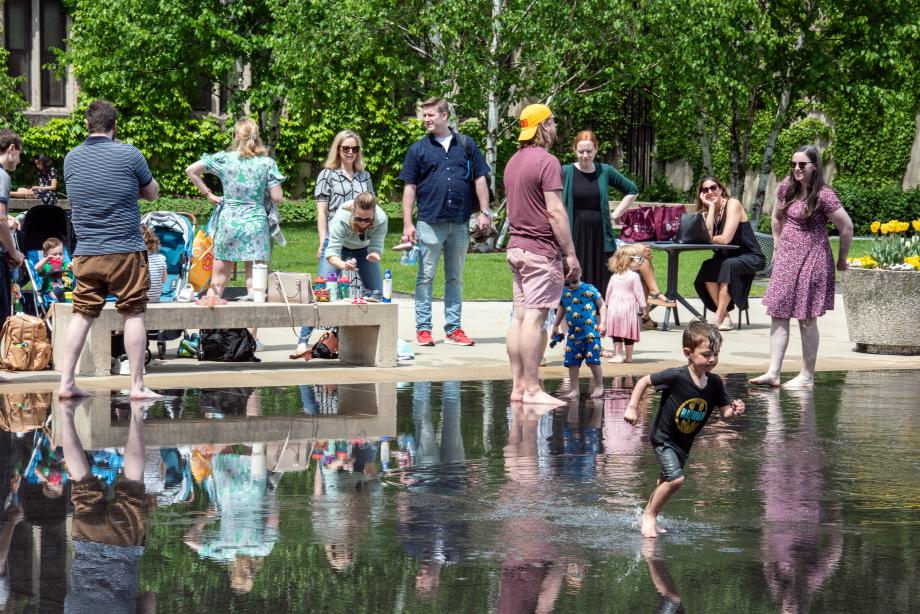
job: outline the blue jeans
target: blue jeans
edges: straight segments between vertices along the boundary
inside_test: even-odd
[[[320,257],[318,265],[318,276],[327,277],[329,273],[336,272],[338,271],[331,265],[325,257]],[[300,334],[297,342],[306,344],[314,328],[305,326],[301,328]],[[324,240],[323,247],[323,254],[325,251],[328,246],[328,237]]]
[[[467,223],[442,222],[430,224],[420,220],[417,225],[417,244],[420,248],[420,256],[415,294],[416,304],[416,329],[431,331],[432,327],[431,307],[433,282],[442,250],[444,254],[445,292],[444,298],[445,308],[445,332],[449,334],[461,327],[462,298],[463,290],[463,269],[469,242],[469,232]]]

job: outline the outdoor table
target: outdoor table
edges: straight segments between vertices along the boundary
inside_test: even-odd
[[[650,248],[666,251],[668,256],[667,273],[667,287],[665,295],[668,301],[678,302],[700,319],[703,315],[693,307],[678,291],[679,259],[680,252],[688,251],[724,249],[729,250],[739,249],[737,245],[725,245],[708,243],[704,244],[684,244],[667,241],[663,242],[645,242]],[[680,325],[676,304],[674,307],[665,307],[665,315],[659,330],[668,331],[670,316],[673,311],[675,325]]]

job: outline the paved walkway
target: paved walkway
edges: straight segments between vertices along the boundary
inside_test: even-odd
[[[152,388],[253,385],[260,386],[306,383],[341,383],[460,379],[503,379],[511,378],[504,344],[511,304],[502,302],[477,302],[464,304],[464,330],[477,341],[475,346],[465,347],[443,344],[443,305],[437,301],[433,307],[435,347],[417,348],[414,344],[414,301],[410,299],[398,299],[401,338],[412,341],[417,353],[415,360],[403,361],[395,368],[354,367],[334,361],[315,360],[308,363],[287,359],[297,340],[292,329],[267,329],[259,333],[266,350],[258,354],[263,363],[216,363],[174,358],[176,341],[168,345],[167,359],[148,366],[147,382]],[[838,294],[836,302],[838,308],[820,319],[821,344],[818,362],[818,370],[920,369],[920,357],[885,356],[857,353],[848,338],[842,299]],[[769,322],[759,299],[753,299],[750,312],[751,325],[725,333],[718,372],[760,373],[767,367]],[[637,347],[634,363],[618,365],[603,363],[605,375],[643,374],[682,363],[681,344],[682,327],[675,327],[666,332],[644,331]],[[57,383],[60,375],[52,371],[2,374],[11,381],[1,385],[5,391],[50,389]],[[81,385],[95,390],[126,387],[128,379],[124,376],[79,379]],[[540,371],[548,378],[562,377],[567,371],[562,365],[562,347],[547,350],[548,366]],[[784,369],[793,373],[800,367],[801,351],[797,328],[794,324]],[[680,310],[681,324],[690,320],[690,313]],[[662,315],[660,308],[652,314],[659,321]]]

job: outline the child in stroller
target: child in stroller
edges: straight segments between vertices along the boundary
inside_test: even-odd
[[[44,303],[63,302],[65,297],[65,292],[73,290],[74,282],[72,271],[72,262],[65,262],[65,251],[63,242],[56,237],[50,237],[42,243],[43,257],[34,264],[34,272],[40,276],[38,280],[39,286],[38,290]]]

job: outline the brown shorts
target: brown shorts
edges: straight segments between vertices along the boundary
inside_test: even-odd
[[[147,522],[153,501],[147,494],[143,483],[121,479],[114,486],[114,499],[110,501],[107,496],[107,487],[99,478],[92,476],[72,484],[71,498],[74,508],[72,535],[74,539],[114,545],[144,545]]]
[[[513,302],[515,307],[536,308],[553,308],[559,305],[564,285],[564,279],[562,263],[561,259],[548,257],[518,248],[512,248],[507,250],[506,256],[513,275]]]
[[[145,313],[147,301],[147,292],[150,286],[147,255],[146,251],[135,252],[88,256],[76,256],[73,260],[73,269],[76,280],[76,284],[73,294],[73,309],[91,318],[97,318],[106,302],[106,298],[110,293],[116,297],[115,307],[121,314],[126,316]]]

